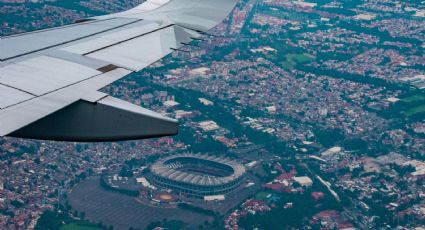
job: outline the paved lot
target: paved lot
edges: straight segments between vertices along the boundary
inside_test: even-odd
[[[115,229],[127,230],[131,227],[144,229],[150,222],[157,221],[161,221],[165,218],[168,220],[180,220],[190,224],[186,227],[189,229],[195,229],[206,220],[211,222],[213,218],[201,214],[185,210],[178,209],[147,206],[142,204],[136,200],[136,198],[105,190],[100,187],[99,178],[91,178],[82,182],[74,188],[68,196],[69,202],[73,208],[79,212],[85,212],[86,219],[94,223],[102,222],[105,225],[113,225]]]

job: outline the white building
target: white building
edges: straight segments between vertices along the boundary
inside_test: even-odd
[[[313,183],[313,182],[309,177],[305,176],[302,176],[298,177],[294,177],[293,180],[298,183],[302,186],[304,186],[308,187],[312,185]]]

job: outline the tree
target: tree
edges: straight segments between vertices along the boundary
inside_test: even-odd
[[[39,219],[36,226],[35,225],[35,230],[44,230],[59,229],[61,225],[61,220],[60,216],[56,213],[48,210],[43,213]]]

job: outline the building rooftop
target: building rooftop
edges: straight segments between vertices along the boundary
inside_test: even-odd
[[[151,167],[151,172],[155,175],[160,176],[164,178],[185,183],[198,185],[205,186],[215,186],[219,185],[226,184],[235,180],[242,176],[246,172],[245,167],[241,164],[237,162],[230,159],[218,156],[199,154],[185,153],[167,157],[159,160],[154,163]],[[203,175],[194,173],[186,172],[179,170],[178,171],[178,167],[173,167],[166,164],[166,162],[177,158],[193,158],[222,164],[231,167],[233,171],[231,175],[222,177],[209,175],[207,174]]]

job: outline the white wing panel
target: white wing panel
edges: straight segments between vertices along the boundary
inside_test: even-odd
[[[108,46],[114,43],[114,41],[103,37],[99,37],[101,38],[93,39],[93,40],[81,43],[67,47],[61,49],[61,50],[73,53],[82,55],[89,52]]]
[[[143,24],[140,26],[121,30],[117,32],[111,33],[95,39],[85,42],[83,42],[60,49],[62,50],[82,55],[114,44],[134,37],[139,36],[159,28],[158,24],[153,22],[149,23],[143,21],[138,24]]]
[[[40,56],[0,68],[0,83],[5,85],[10,86],[35,95],[41,95],[91,77],[101,73],[101,72],[76,63],[71,62],[56,58],[45,56]]]
[[[173,26],[171,26],[152,33],[130,40],[120,44],[103,49],[87,55],[86,56],[112,63],[116,65],[125,67],[135,71],[138,71],[149,65],[172,52],[171,48],[176,48],[177,44]]]
[[[160,6],[156,4],[148,1],[146,2],[139,7],[138,10],[147,11],[153,10],[159,7]]]
[[[4,86],[5,85],[0,85],[0,109],[7,107],[12,105],[32,98],[33,96],[27,93],[8,87]]]
[[[134,14],[146,12],[154,10],[164,5],[170,1],[171,0],[148,0],[146,1],[140,5],[127,11],[125,11],[124,14]],[[116,13],[118,14],[114,14],[114,16],[119,16],[123,13]]]
[[[114,18],[100,21],[92,21],[55,28],[32,32],[20,35],[4,37],[0,40],[0,59],[6,59],[44,49],[61,44],[67,43],[71,41],[80,39],[91,35],[108,31],[114,28],[118,28],[139,21],[134,19]]]
[[[143,10],[144,6],[147,2],[144,3],[139,7],[120,13],[104,16],[94,17],[99,19],[113,17],[118,17],[137,18],[147,20],[172,22],[177,25],[196,30],[200,30],[205,32],[223,20],[235,5],[237,1],[235,0],[172,0],[158,8],[151,10]]]
[[[89,98],[94,101],[96,97],[101,98],[105,95],[95,91],[131,73],[131,71],[120,69],[116,69],[107,73],[96,76],[92,78],[63,89],[32,99],[8,108],[0,110],[0,136],[6,135],[27,125],[61,109],[66,106],[83,98]]]

